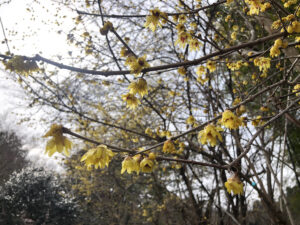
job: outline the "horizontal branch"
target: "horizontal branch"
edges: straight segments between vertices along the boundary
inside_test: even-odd
[[[241,49],[249,47],[254,46],[261,43],[278,38],[287,35],[283,31],[282,33],[278,33],[265,37],[258,39],[254,41],[245,43],[235,46],[217,51],[207,55],[194,60],[181,62],[177,63],[163,65],[146,68],[141,71],[143,73],[156,71],[160,71],[168,69],[176,69],[183,66],[183,67],[194,66],[199,64],[211,58],[222,55],[226,53],[237,51]],[[110,76],[131,74],[130,70],[118,71],[99,71],[86,69],[82,69],[77,67],[70,66],[60,63],[51,60],[43,57],[37,54],[35,57],[26,57],[29,59],[37,61],[41,61],[62,69],[64,69],[75,72],[94,75]],[[10,59],[12,57],[0,54],[0,58],[6,59]]]
[[[112,14],[108,15],[102,14],[102,15],[94,13],[90,13],[78,10],[76,10],[77,13],[81,15],[86,15],[99,17],[112,18],[120,19],[127,18],[143,18],[147,16],[148,16],[148,14],[130,15],[120,15]],[[226,0],[222,0],[222,1],[214,3],[213,4],[202,7],[195,10],[192,10],[188,12],[183,12],[175,13],[165,12],[168,16],[172,16],[185,14],[186,15],[198,13],[200,11],[217,6],[226,2]]]
[[[125,152],[131,154],[135,154],[138,152],[137,151],[126,149],[111,145],[88,138],[73,132],[70,129],[63,127],[62,131],[64,132],[62,133],[68,134],[72,136],[76,137],[80,139],[97,145],[101,145],[101,144],[105,145],[110,149],[115,152]],[[213,167],[221,169],[227,169],[227,167],[228,166],[209,163],[202,162],[191,160],[182,159],[178,158],[172,158],[160,156],[158,156],[157,155],[156,160],[161,161],[172,161],[180,163],[184,163],[198,165],[204,166]],[[148,156],[147,154],[140,152],[137,153],[139,154]]]

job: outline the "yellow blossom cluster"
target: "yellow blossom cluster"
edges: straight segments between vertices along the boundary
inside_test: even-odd
[[[48,132],[43,136],[44,138],[48,137],[52,137],[53,138],[49,140],[46,145],[46,149],[45,153],[49,155],[50,157],[56,152],[62,153],[62,152],[67,156],[69,156],[69,151],[72,147],[72,142],[64,136],[63,135],[63,125],[53,124]]]
[[[185,76],[187,72],[185,68],[186,67],[179,67],[178,69],[178,73],[183,76]]]
[[[206,76],[206,68],[203,66],[199,66],[196,71],[197,76],[198,74],[197,81],[199,82],[203,85],[205,83],[210,79]],[[204,77],[203,79],[203,75],[205,75]]]
[[[123,174],[126,170],[128,174],[131,174],[132,172],[136,172],[138,175],[140,171],[140,162],[139,164],[140,155],[137,155],[133,157],[129,156],[128,156],[123,160],[122,165],[121,174]]]
[[[226,64],[228,68],[232,71],[234,71],[239,70],[243,65],[243,63],[240,59],[239,61],[230,63],[229,62]]]
[[[211,74],[213,72],[216,70],[216,62],[214,61],[208,60],[206,64],[206,66]]]
[[[253,120],[252,123],[253,126],[261,126],[265,124],[266,123],[262,120],[262,116],[260,115],[256,117],[257,118]]]
[[[187,118],[186,123],[186,124],[190,125],[194,125],[196,122],[195,118],[191,115]]]
[[[130,89],[130,93],[134,95],[137,93],[142,97],[143,97],[143,96],[148,94],[148,88],[146,80],[142,78],[138,79],[138,81],[130,83],[129,87],[127,88]]]
[[[184,31],[178,34],[178,36],[177,41],[176,39],[175,44],[180,46],[181,48],[185,48],[185,47],[190,41],[191,37],[190,33]]]
[[[133,73],[135,75],[139,75],[142,71],[144,69],[150,67],[149,63],[146,61],[146,57],[148,57],[145,55],[141,57],[137,58],[134,56],[130,54],[127,58],[125,64],[125,65],[129,66],[131,73]]]
[[[283,25],[282,22],[286,24],[286,23],[290,23],[291,21],[295,20],[295,16],[292,14],[287,15],[289,16],[283,17],[282,16],[281,20],[279,19],[274,21],[272,24],[271,28],[275,30],[280,28]]]
[[[260,68],[258,69],[264,73],[262,74],[266,74],[271,65],[271,59],[266,57],[258,57],[260,58],[255,58],[254,61],[254,65]]]
[[[104,24],[104,25],[100,30],[101,35],[107,35],[108,32],[113,30],[114,28],[113,29],[113,25],[110,21],[106,21]]]
[[[234,113],[229,110],[225,110],[222,114],[221,123],[223,125],[227,128],[232,129],[238,129],[240,125],[241,127],[243,124],[243,122],[241,118],[237,117]]]
[[[166,23],[167,14],[162,12],[157,8],[150,10],[150,15],[147,15],[145,25],[144,23],[145,28],[148,28],[151,29],[154,33],[157,27],[157,26],[162,27],[162,24]]]
[[[296,21],[293,21],[287,28],[288,33],[300,33],[300,22]]]
[[[148,173],[153,171],[154,165],[155,165],[154,161],[155,157],[153,157],[153,153],[152,155],[150,152],[149,157],[144,157],[142,160],[140,155],[139,154],[132,157],[130,156],[128,156],[123,160],[122,165],[121,174],[123,174],[126,170],[128,174],[131,174],[132,172],[136,172],[138,175],[140,171]]]
[[[287,1],[283,0],[284,3],[285,1],[284,6],[286,8],[287,8],[291,6],[292,5],[293,5],[297,4],[297,0],[289,0]]]
[[[176,21],[177,21],[180,23],[176,25],[176,28],[178,33],[178,37],[176,41],[175,40],[175,44],[180,46],[180,48],[185,48],[186,45],[189,44],[189,47],[190,51],[198,51],[202,45],[202,43],[194,36],[193,38],[193,31],[186,31],[184,24],[186,21],[186,16],[184,15],[180,15]],[[193,24],[193,30],[196,26],[196,24]]]
[[[127,107],[131,109],[135,109],[140,103],[140,100],[136,97],[135,96],[135,95],[131,93],[127,93],[127,94],[122,95],[123,102],[124,100],[127,104]]]
[[[245,0],[245,1],[250,7],[250,9],[248,13],[250,15],[257,15],[261,12],[265,12],[267,9],[271,7],[271,4],[268,2],[264,2],[264,0]]]
[[[280,55],[280,51],[279,48],[283,47],[283,43],[281,39],[276,39],[278,40],[275,40],[274,44],[270,50],[270,56],[273,57],[271,58],[276,57]]]
[[[205,130],[200,131],[198,135],[198,141],[202,143],[201,144],[205,145],[208,141],[209,143],[213,148],[216,145],[217,141],[217,139],[222,142],[223,140],[221,135],[219,132],[224,130],[222,128],[214,126],[213,124],[209,124],[203,129]]]
[[[93,165],[96,169],[99,168],[105,168],[106,165],[108,167],[109,164],[115,154],[109,149],[108,149],[106,145],[99,145],[95,148],[91,149],[81,157],[81,162],[85,161],[85,163],[88,169],[91,169]]]
[[[176,151],[175,145],[174,144],[172,140],[168,140],[164,142],[163,148],[163,152],[166,153],[175,153]]]
[[[300,96],[300,84],[296,84],[293,89],[293,92],[296,93],[296,96]]]
[[[17,55],[15,56],[14,56],[6,62],[4,62],[5,68],[7,70],[11,70],[9,71],[15,72],[19,74],[27,76],[32,74],[32,73],[37,71],[40,69],[35,61],[24,57],[24,56]]]
[[[243,183],[242,183],[237,175],[237,174],[233,175],[232,177],[228,178],[226,182],[225,181],[225,186],[228,192],[229,193],[233,192],[234,195],[241,194],[243,193]]]

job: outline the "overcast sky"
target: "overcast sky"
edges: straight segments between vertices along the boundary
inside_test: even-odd
[[[51,3],[51,1],[44,1],[43,5],[36,4],[31,0],[13,0],[8,4],[0,5],[0,15],[7,39],[9,48],[12,53],[16,55],[34,56],[36,54],[40,54],[46,57],[52,58],[56,55],[66,54],[66,36],[63,34],[58,34],[57,30],[64,29],[68,30],[71,25],[73,15],[71,15],[69,11],[59,12],[68,15],[62,28],[53,24],[55,16],[52,16],[56,13],[56,9]],[[44,148],[46,141],[41,138],[46,128],[40,126],[37,122],[39,119],[39,112],[28,108],[29,102],[24,101],[25,92],[21,89],[17,83],[9,79],[10,74],[0,69],[0,114],[1,126],[7,129],[15,131],[20,137],[25,144],[23,147],[29,151],[28,157],[38,164],[45,164],[51,167],[56,164],[52,157],[50,160],[44,153]],[[0,34],[0,53],[3,54],[9,50],[5,42],[4,34],[1,27]],[[18,124],[24,116],[28,116],[32,118],[33,122]]]

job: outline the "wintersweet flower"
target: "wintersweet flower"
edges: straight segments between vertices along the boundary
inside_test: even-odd
[[[208,60],[206,64],[207,68],[208,68],[210,73],[214,72],[216,69],[216,62],[209,60]]]
[[[190,115],[186,121],[186,124],[191,125],[192,125],[196,122],[195,118],[191,115],[191,117]]]
[[[187,19],[186,15],[183,14],[179,15],[178,20],[178,21],[180,24],[184,24],[187,20]]]
[[[147,15],[145,25],[144,23],[145,28],[148,28],[151,29],[154,33],[157,27],[157,26],[162,27],[162,22],[159,20],[162,20],[167,17],[167,14],[166,14],[162,12],[157,8],[153,10],[150,10],[150,15]]]
[[[153,171],[154,163],[154,161],[148,158],[144,158],[140,163],[140,167],[142,172],[144,172],[149,173]]]
[[[197,51],[201,48],[199,47],[202,46],[202,43],[199,42],[198,39],[192,38],[189,43],[190,47],[190,50],[193,51]]]
[[[228,192],[229,193],[233,192],[234,195],[241,194],[243,193],[243,183],[242,183],[237,175],[237,174],[233,175],[232,177],[228,178],[226,182],[225,181],[225,186]]]
[[[173,142],[171,141],[173,140],[168,140],[164,142],[163,148],[163,152],[166,153],[172,153],[176,152],[176,150]]]
[[[201,65],[202,66],[197,67],[196,74],[199,75],[206,74],[206,68],[205,67]]]
[[[244,124],[241,118],[237,117],[234,113],[229,110],[227,110],[223,112],[221,120],[222,126],[223,124],[226,128],[233,129],[237,129]]]
[[[34,72],[38,71],[40,69],[35,61],[24,57],[24,56],[17,55],[13,57],[6,62],[4,62],[5,68],[6,69],[26,76],[30,75]]]
[[[130,156],[128,156],[123,160],[122,165],[121,174],[123,174],[126,170],[128,174],[131,174],[132,172],[136,172],[138,175],[140,171],[140,167],[138,159]]]
[[[258,15],[261,12],[265,12],[265,10],[271,7],[271,4],[267,2],[265,3],[264,4],[264,0],[245,0],[245,1],[248,5],[249,3],[250,9],[248,13],[250,15],[256,15],[254,14]]]
[[[136,75],[140,74],[143,69],[146,68],[150,67],[149,63],[146,61],[146,57],[148,57],[145,55],[141,57],[140,56],[137,60],[135,57],[131,56],[130,57],[130,58],[127,63],[127,59],[125,63],[126,64],[128,64],[130,68],[131,73],[135,74]]]
[[[189,41],[191,37],[192,36],[188,33],[186,32],[182,32],[178,34],[178,38],[175,43],[175,44],[180,46],[181,48],[185,48],[185,47]]]
[[[46,147],[46,151],[44,152],[50,156],[50,157],[56,152],[62,153],[62,152],[67,156],[69,156],[69,149],[73,148],[72,147],[72,142],[64,136],[63,137],[62,127],[63,129],[62,125],[53,124],[50,129],[43,137],[52,137],[50,136],[54,137],[48,141]]]
[[[202,75],[198,75],[197,80],[197,81],[203,85],[205,83],[209,80],[209,78],[205,76],[203,79]]]
[[[207,141],[213,147],[216,145],[217,141],[217,139],[222,142],[223,140],[221,135],[219,132],[219,131],[223,131],[223,129],[219,127],[215,127],[213,124],[209,124],[203,129],[205,130],[200,131],[198,135],[198,141],[202,143],[200,144],[207,144]]]
[[[265,72],[263,73],[268,72],[266,71],[270,68],[271,64],[270,63],[271,59],[270,58],[262,57],[258,57],[260,58],[255,58],[254,61],[254,65],[259,67],[259,70]]]
[[[141,78],[136,82],[132,82],[129,86],[128,88],[130,89],[130,93],[134,95],[137,93],[142,97],[143,97],[143,96],[148,94],[148,88],[146,80],[142,78]]]
[[[300,84],[296,84],[298,85],[295,85],[293,89],[293,93],[296,93],[296,96],[299,96],[300,94]]]
[[[271,58],[276,57],[280,55],[280,51],[279,48],[283,47],[283,43],[281,39],[277,39],[274,43],[274,44],[270,50],[270,56],[273,57]]]
[[[178,70],[177,70],[180,75],[185,76],[187,72],[187,70],[183,67],[179,67]]]
[[[291,25],[289,25],[287,29],[288,33],[295,33],[293,32],[297,33],[300,33],[300,22],[296,21],[293,21]]]
[[[184,24],[180,24],[180,22],[176,27],[176,28],[178,32],[179,33],[187,31],[186,30]]]
[[[106,145],[100,145],[95,148],[91,149],[86,153],[82,156],[81,161],[85,161],[86,166],[89,167],[93,166],[97,169],[99,167],[102,169],[109,165],[110,162],[115,154],[109,149],[108,149]]]
[[[127,107],[131,109],[135,109],[140,103],[139,99],[135,97],[135,95],[131,93],[127,93],[127,94],[122,95],[123,102],[124,100],[127,104]]]

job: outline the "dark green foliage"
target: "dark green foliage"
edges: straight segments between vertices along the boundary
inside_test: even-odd
[[[4,224],[22,224],[21,222],[27,219],[33,220],[35,224],[49,224],[53,225],[55,224],[59,225],[64,224],[64,225],[73,224],[76,218],[77,212],[77,208],[74,199],[70,197],[69,192],[57,176],[46,172],[42,169],[26,168],[18,173],[13,173],[8,181],[4,185],[2,188],[0,197],[1,209],[0,221]]]

